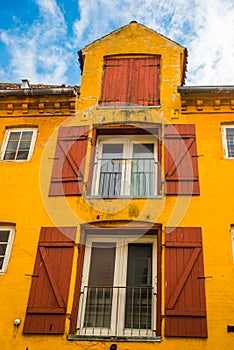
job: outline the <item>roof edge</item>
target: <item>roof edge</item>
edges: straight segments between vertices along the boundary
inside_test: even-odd
[[[177,89],[179,93],[184,94],[202,94],[206,93],[213,94],[218,94],[222,93],[223,94],[227,94],[234,93],[234,85],[225,85],[221,86],[217,85],[218,86],[179,86],[178,89]]]
[[[20,88],[14,89],[5,89],[7,90],[1,89],[0,92],[0,96],[33,96],[52,95],[62,95],[75,96],[76,94],[76,89],[74,88],[68,88],[65,87],[61,88],[28,88],[24,89]]]

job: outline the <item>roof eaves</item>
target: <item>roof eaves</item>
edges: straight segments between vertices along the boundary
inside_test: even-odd
[[[223,86],[179,86],[178,88],[178,92],[184,95],[189,94],[232,94],[234,93],[234,85],[225,85]]]

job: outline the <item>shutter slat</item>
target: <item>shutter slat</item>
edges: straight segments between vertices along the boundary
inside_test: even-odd
[[[67,228],[43,227],[41,230],[38,249],[36,257],[33,275],[38,277],[33,278],[32,280],[23,332],[26,334],[63,334],[65,325],[66,311],[69,289],[73,256],[76,227],[71,227]]]
[[[182,337],[207,337],[206,305],[205,298],[205,288],[204,279],[199,279],[199,276],[204,275],[201,228],[197,227],[180,227],[176,228],[166,228],[165,239],[165,328],[165,336]]]
[[[198,169],[197,152],[196,148],[195,125],[191,124],[176,124],[174,125],[165,125],[165,139],[164,158],[165,186],[165,194],[170,195],[195,195],[200,194],[199,184]]]

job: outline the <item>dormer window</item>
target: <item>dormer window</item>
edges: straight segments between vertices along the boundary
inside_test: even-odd
[[[160,60],[159,56],[154,56],[150,57],[118,58],[109,57],[104,59],[104,67],[101,97],[99,104],[103,106],[156,106],[160,104],[160,65],[159,67]]]

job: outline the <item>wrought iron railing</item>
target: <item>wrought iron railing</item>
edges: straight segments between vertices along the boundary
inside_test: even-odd
[[[91,287],[85,286],[81,294],[79,309],[79,313],[77,329],[77,334],[84,336],[125,336],[130,337],[147,336],[151,337],[156,335],[154,329],[155,327],[154,320],[156,320],[155,314],[156,294],[152,287],[145,286],[137,287]]]
[[[94,171],[92,193],[97,196],[104,197],[117,197],[122,196],[141,197],[156,196],[156,183],[157,167],[158,165],[154,158],[99,158],[95,164]]]

